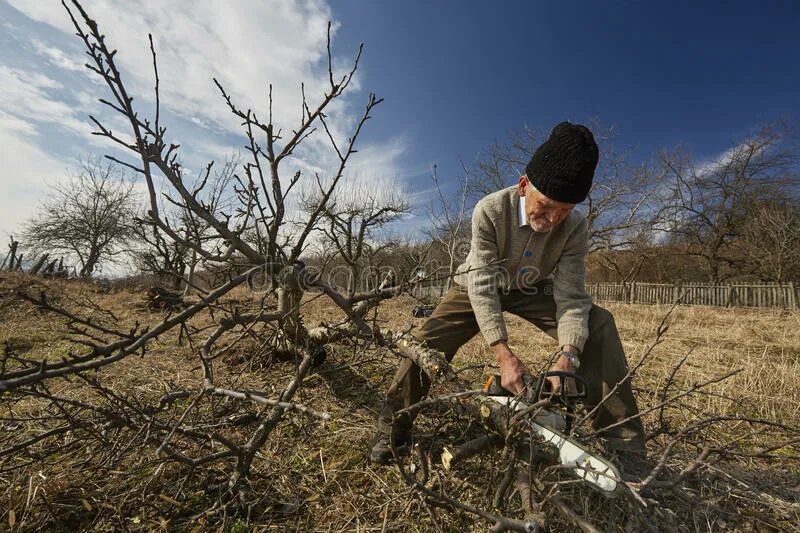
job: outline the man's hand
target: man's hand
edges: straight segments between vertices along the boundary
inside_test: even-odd
[[[501,386],[515,394],[518,394],[523,391],[524,385],[522,376],[530,373],[523,363],[511,351],[506,342],[502,341],[492,345],[496,359],[500,366]]]
[[[572,363],[566,357],[560,356],[550,370],[553,371],[561,371],[575,373],[576,370]],[[555,392],[559,392],[560,390],[562,378],[553,376],[547,378],[551,391]],[[568,379],[564,379],[565,386],[568,394],[573,394],[577,392],[575,380],[570,378]],[[577,353],[578,353],[576,348],[568,346],[564,348]]]

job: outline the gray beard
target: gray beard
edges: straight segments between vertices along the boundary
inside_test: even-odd
[[[548,233],[552,230],[554,226],[551,226],[546,229],[543,229],[537,228],[537,224],[535,224],[533,220],[529,219],[528,223],[532,230],[537,233]]]

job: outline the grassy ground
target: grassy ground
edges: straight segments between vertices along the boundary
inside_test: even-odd
[[[221,527],[228,530],[367,531],[429,531],[434,528],[432,516],[420,499],[409,492],[395,468],[371,466],[365,459],[382,396],[390,382],[398,358],[385,350],[334,344],[325,363],[307,380],[296,401],[333,415],[325,424],[292,414],[276,431],[254,464],[253,493],[260,495],[250,517],[206,517],[201,512],[211,504],[203,489],[225,471],[189,472],[183,467],[158,462],[153,446],[143,445],[140,436],[129,436],[130,447],[118,444],[113,454],[102,455],[91,447],[70,447],[69,437],[63,438],[64,453],[43,459],[18,455],[0,460],[0,530],[13,525],[13,529],[110,530],[204,530]],[[676,376],[674,391],[739,367],[742,372],[710,388],[712,394],[692,395],[665,415],[676,429],[710,413],[753,417],[797,425],[800,408],[800,312],[679,307],[670,315],[668,331],[634,381],[641,409],[654,404],[673,367],[690,351],[690,357]],[[680,493],[663,495],[662,506],[675,512],[671,519],[654,517],[666,530],[681,526],[689,531],[800,531],[800,474],[797,445],[779,450],[772,459],[732,458],[700,472]],[[155,341],[143,357],[133,356],[100,372],[101,380],[117,392],[144,401],[176,388],[197,389],[201,374],[196,353],[172,331]],[[45,316],[27,304],[5,299],[0,305],[0,342],[30,359],[57,358],[78,347],[64,336],[64,321]],[[49,281],[47,290],[62,303],[124,327],[160,321],[161,314],[146,309],[141,290],[102,290],[95,285]],[[272,362],[259,353],[257,342],[245,341],[226,353],[218,364],[220,379],[243,386],[276,391],[293,373],[292,363]],[[639,359],[653,339],[667,307],[610,304],[631,364]],[[487,504],[496,458],[490,455],[471,461],[451,474],[437,470],[430,483],[468,502]],[[635,524],[626,524],[627,507],[577,487],[569,496],[574,510],[596,519],[607,531],[638,530]],[[717,446],[742,437],[738,450],[757,450],[782,441],[783,433],[733,422],[718,424],[703,437]],[[554,341],[517,317],[509,316],[510,346],[534,368],[555,348]],[[447,411],[421,416],[417,426],[421,441],[455,441],[470,427],[466,421]],[[488,351],[478,336],[462,348],[453,364],[473,383],[494,372]],[[0,405],[3,433],[40,432],[47,424],[12,424],[5,420],[13,414],[47,413],[47,405],[5,397]],[[387,328],[418,327],[422,321],[409,316],[414,300],[404,297],[383,303],[376,318]],[[442,528],[449,531],[486,530],[487,523],[469,514],[433,511]],[[310,326],[344,318],[323,299],[310,296],[305,306],[305,321]],[[65,396],[86,401],[100,401],[80,380],[56,381],[51,386]],[[32,282],[22,277],[2,274],[0,288],[4,291]],[[245,306],[253,296],[241,290],[226,299]],[[113,316],[90,310],[89,300],[112,312]],[[656,427],[655,415],[644,418],[648,430]],[[571,527],[555,520],[554,530],[571,531]],[[695,450],[687,445],[682,461],[690,460]],[[657,438],[650,444],[651,455],[660,452]]]

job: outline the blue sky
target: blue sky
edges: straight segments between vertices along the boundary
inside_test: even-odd
[[[161,2],[145,2],[134,10],[119,0],[85,2],[120,53],[120,63],[144,112],[153,104],[146,32],[153,32],[160,55],[165,121],[173,138],[184,146],[183,158],[188,170],[199,170],[206,159],[221,160],[243,141],[212,85],[211,76],[218,76],[244,107],[264,108],[267,82],[275,84],[276,108],[287,129],[296,121],[300,80],[313,89],[323,85],[325,23],[333,19],[335,64],[343,69],[359,41],[365,41],[365,54],[353,93],[333,110],[338,135],[345,136],[370,90],[385,98],[366,127],[362,149],[349,173],[354,181],[404,184],[418,208],[417,216],[403,224],[409,231],[423,221],[431,165],[438,162],[440,178],[453,183],[462,160],[468,163],[492,142],[523,126],[547,130],[560,120],[585,121],[594,116],[617,131],[617,144],[632,147],[634,158],[645,158],[656,149],[683,143],[698,157],[713,159],[761,122],[781,117],[797,120],[800,42],[795,33],[800,7],[797,2],[493,2],[351,1],[199,2],[176,0],[166,12]],[[82,156],[115,150],[90,134],[89,112],[122,127],[95,102],[103,88],[81,69],[82,51],[57,1],[0,2],[0,146],[5,172],[0,179],[5,194],[0,197],[0,233],[16,232],[21,221],[33,214],[45,183],[58,179]],[[329,169],[332,155],[313,142],[292,164],[308,173]]]
[[[333,11],[343,29],[340,41],[364,40],[369,47],[364,69],[371,86],[388,100],[381,112],[380,132],[402,131],[412,140],[411,151],[422,160],[439,160],[440,168],[455,173],[457,156],[468,161],[495,139],[524,124],[541,130],[562,120],[583,121],[591,116],[616,127],[618,144],[634,147],[634,156],[643,158],[656,149],[683,143],[700,157],[714,157],[760,122],[781,117],[799,118],[800,40],[797,35],[800,7],[799,2],[632,2],[606,1],[522,2],[349,2],[334,3]]]

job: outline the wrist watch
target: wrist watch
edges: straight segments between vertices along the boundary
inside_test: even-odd
[[[566,358],[572,365],[576,369],[580,368],[580,360],[578,356],[575,352],[569,351],[561,351],[561,356]]]

